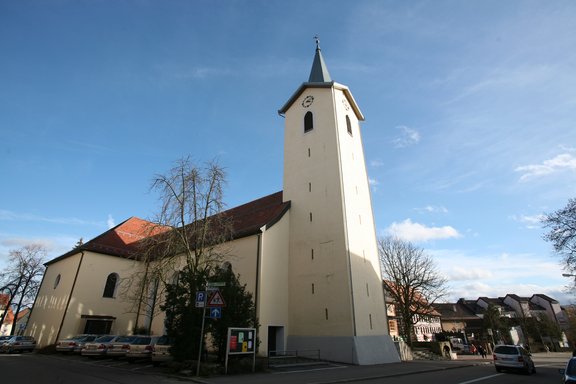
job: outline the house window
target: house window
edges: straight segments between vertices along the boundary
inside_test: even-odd
[[[103,297],[113,298],[114,297],[117,284],[118,280],[119,279],[118,274],[114,273],[110,273],[107,278],[106,283],[104,290]]]
[[[348,133],[352,136],[352,130],[351,123],[350,119],[348,115],[346,115],[346,121],[347,129]]]
[[[61,278],[61,274],[58,274],[56,278],[55,277],[54,285],[54,289],[56,289],[60,282]]]
[[[305,133],[311,131],[313,128],[313,116],[312,112],[309,111],[305,113],[304,120],[304,131]]]

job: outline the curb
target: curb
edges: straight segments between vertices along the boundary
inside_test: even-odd
[[[483,365],[491,365],[491,362],[480,362],[478,363],[473,363],[461,365],[450,367],[443,367],[427,369],[418,370],[406,372],[386,374],[384,375],[369,376],[334,380],[330,381],[314,382],[309,384],[332,384],[345,383],[356,382],[381,379],[407,376],[411,375],[427,373],[458,369],[471,367]]]

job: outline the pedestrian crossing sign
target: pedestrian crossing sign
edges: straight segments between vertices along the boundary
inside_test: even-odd
[[[207,303],[207,307],[224,307],[225,303],[221,294],[219,290],[215,290],[209,298]]]

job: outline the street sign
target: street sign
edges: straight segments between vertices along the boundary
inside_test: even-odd
[[[209,298],[206,305],[210,308],[217,307],[224,307],[225,303],[221,294],[219,290],[213,292],[211,296]]]
[[[202,308],[205,306],[206,300],[207,294],[206,296],[206,291],[197,291],[196,294],[196,305],[194,305],[198,308]]]
[[[222,314],[222,308],[218,307],[213,307],[215,308],[210,308],[210,318],[214,319],[218,319],[221,318]]]
[[[224,282],[207,282],[207,287],[222,287],[226,286],[226,283]]]

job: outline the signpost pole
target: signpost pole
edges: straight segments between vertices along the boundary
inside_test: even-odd
[[[206,312],[206,305],[204,305],[202,311],[202,315],[201,330],[199,343],[198,356],[196,373],[196,377],[200,375],[200,368],[202,353],[203,341],[204,335],[204,331]]]

